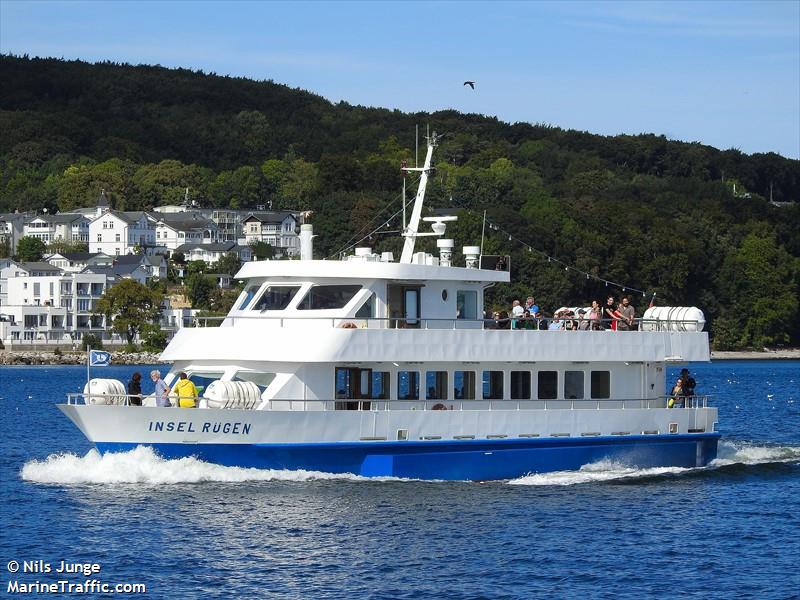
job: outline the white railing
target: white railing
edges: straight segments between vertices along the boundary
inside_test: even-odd
[[[311,323],[337,328],[362,329],[475,329],[522,332],[556,331],[592,333],[610,331],[611,319],[594,321],[595,327],[581,328],[581,324],[574,320],[577,325],[567,328],[562,320],[560,329],[548,329],[548,325],[553,319],[507,319],[499,321],[492,319],[417,318],[387,318],[330,316],[322,317],[283,317],[255,314],[251,315],[240,315],[192,317],[192,327],[204,327],[235,326],[237,322],[245,322],[250,325],[254,321],[268,322],[282,328],[301,323]],[[619,330],[618,333],[634,333],[642,330],[642,325],[651,325],[655,328],[647,331],[670,331],[674,327],[697,326],[702,322],[694,320],[672,320],[667,322],[654,320],[634,319],[634,330]]]
[[[556,410],[663,409],[667,408],[670,395],[647,399],[591,399],[493,400],[406,400],[329,399],[308,400],[296,399],[274,399],[267,401],[265,410],[284,411],[345,411],[349,410],[371,412],[398,411],[497,411]],[[107,405],[131,405],[130,399],[152,399],[153,395],[98,394],[72,393],[67,395],[67,404],[92,404],[91,399],[109,401]],[[671,410],[707,408],[710,396],[697,396],[681,397]],[[169,398],[174,408],[177,404],[177,396],[171,394]],[[202,409],[204,398],[197,398],[198,403]],[[252,409],[256,406],[249,406],[244,409]]]

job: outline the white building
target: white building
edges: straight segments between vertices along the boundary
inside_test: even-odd
[[[297,232],[298,224],[298,218],[292,212],[250,212],[243,219],[243,240],[239,240],[241,245],[249,245],[259,242],[265,242],[273,248],[275,258],[286,256],[291,257],[299,255],[300,246],[299,237]]]
[[[212,244],[219,241],[218,228],[214,222],[193,211],[178,213],[162,213],[154,212],[151,216],[156,219],[155,228],[155,245],[166,248],[170,253],[183,244],[191,243]]]
[[[238,245],[234,242],[223,242],[225,243],[205,244],[196,243],[192,244],[185,244],[176,248],[175,252],[179,252],[183,254],[187,262],[197,260],[202,260],[210,264],[215,263],[226,254],[233,252],[237,254],[242,263],[249,262],[252,260],[252,251],[249,246],[244,246]]]
[[[24,236],[34,237],[47,244],[59,241],[64,241],[74,243],[89,243],[89,218],[79,213],[64,213],[52,215],[43,214],[26,221],[24,227]]]
[[[45,258],[46,262],[67,272],[81,272],[88,266],[112,266],[114,259],[103,253],[75,252],[73,253],[57,253],[50,255]]]
[[[160,254],[144,255],[132,254],[134,255],[128,255],[116,257],[113,261],[113,265],[121,266],[122,265],[134,265],[142,268],[145,273],[148,280],[153,278],[164,279],[167,277],[168,264],[164,256]]]
[[[135,249],[152,247],[155,243],[155,222],[145,212],[125,212],[109,210],[95,217],[89,225],[89,252],[102,252],[111,256],[117,256],[135,253]]]
[[[1,310],[4,318],[0,325],[0,337],[5,345],[24,344],[68,344],[73,343],[87,333],[109,338],[105,328],[105,317],[93,314],[99,300],[107,288],[107,279],[105,275],[85,273],[65,273],[49,265],[50,271],[43,272],[35,262],[8,267],[0,270],[0,286],[3,291],[3,304]]]
[[[0,246],[7,243],[11,254],[15,254],[19,240],[24,236],[24,227],[26,221],[35,216],[32,212],[24,213],[8,213],[0,214]]]

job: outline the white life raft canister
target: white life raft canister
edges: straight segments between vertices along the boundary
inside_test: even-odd
[[[704,313],[697,307],[674,307],[660,306],[647,309],[640,322],[640,331],[665,331],[688,332],[698,332],[703,331],[705,324]]]

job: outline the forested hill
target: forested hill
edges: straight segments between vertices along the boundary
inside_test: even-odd
[[[437,172],[429,187],[429,206],[466,209],[452,232],[459,243],[479,241],[482,211],[506,233],[490,229],[486,250],[511,254],[514,284],[496,289],[494,299],[499,305],[532,291],[549,308],[622,292],[605,279],[649,293],[635,301],[640,312],[654,291],[667,304],[700,306],[710,319],[717,348],[800,343],[797,294],[800,274],[800,162],[771,153],[751,155],[648,135],[607,137],[537,124],[508,124],[490,117],[446,111],[423,115],[331,103],[319,96],[269,81],[255,81],[166,68],[0,56],[0,212],[30,209],[66,210],[91,204],[103,187],[118,209],[136,209],[181,201],[187,187],[192,198],[206,205],[246,208],[260,205],[313,210],[319,251],[330,254],[371,231],[375,214],[385,219],[400,207],[400,161],[412,159],[416,124],[446,134],[435,156]],[[377,235],[366,242],[378,249],[398,250],[396,236]],[[575,268],[567,270],[510,239],[508,234]]]

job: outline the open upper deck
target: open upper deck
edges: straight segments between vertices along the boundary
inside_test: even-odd
[[[239,279],[297,280],[320,281],[332,279],[412,281],[417,282],[436,281],[482,283],[498,283],[511,281],[507,271],[468,268],[464,267],[409,263],[400,263],[366,260],[351,260],[342,261],[309,260],[293,261],[259,261],[244,264],[236,276]]]

